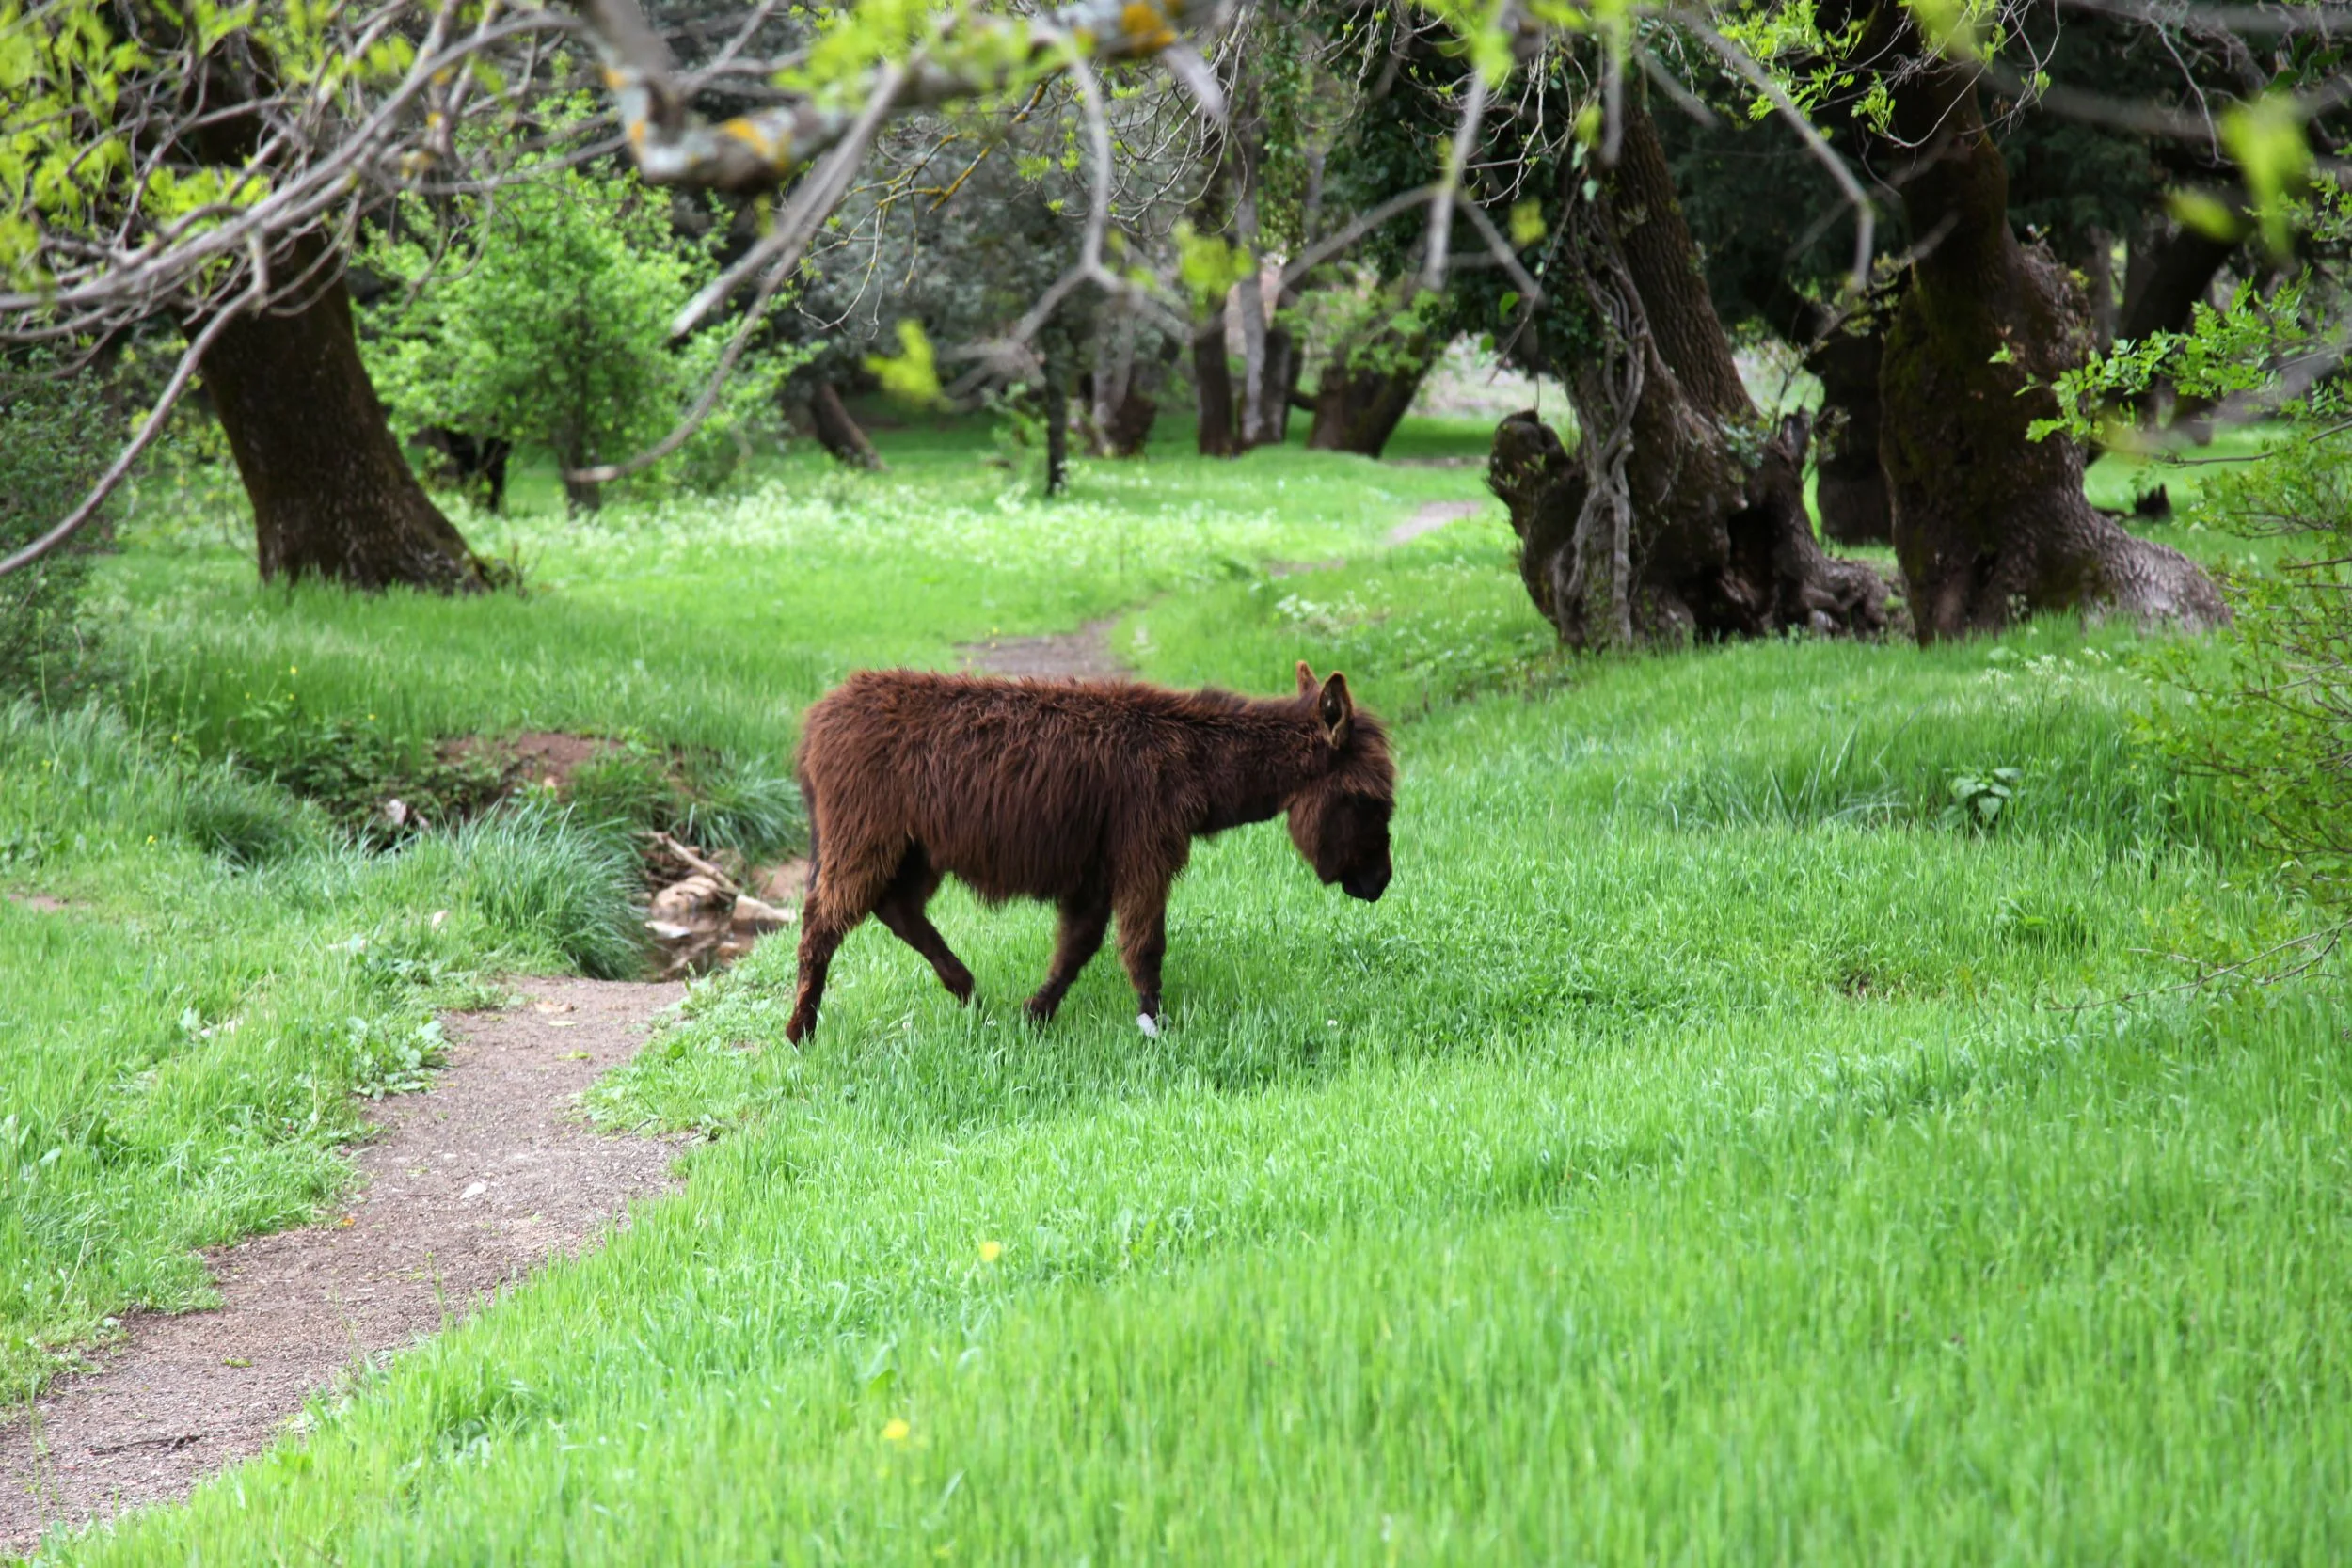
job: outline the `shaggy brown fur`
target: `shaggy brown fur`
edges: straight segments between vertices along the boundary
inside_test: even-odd
[[[1186,693],[1138,684],[989,679],[903,671],[859,673],[807,712],[799,766],[810,818],[814,874],[803,911],[798,992],[787,1037],[797,1044],[815,1027],[830,961],[842,940],[871,912],[930,962],[951,993],[968,1002],[974,979],[924,913],[943,876],[955,875],[990,902],[1024,895],[1057,905],[1059,934],[1048,978],[1025,1006],[1033,1019],[1049,1020],[1117,915],[1120,952],[1150,1028],[1160,1015],[1166,898],[1195,838],[1286,812],[1292,839],[1322,880],[1366,901],[1378,898],[1390,879],[1389,829],[1395,773],[1378,721],[1355,709],[1343,674],[1318,684],[1302,661],[1295,696],[1254,701],[1215,689]]]

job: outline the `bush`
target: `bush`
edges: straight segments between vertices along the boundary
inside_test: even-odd
[[[2209,483],[2195,507],[2197,519],[2250,537],[2284,537],[2289,548],[2267,572],[2241,572],[2224,580],[2235,615],[2214,655],[2185,647],[2168,651],[2160,668],[2188,702],[2155,715],[2155,734],[2177,767],[2226,780],[2261,825],[2266,844],[2292,878],[2328,904],[2352,904],[2352,777],[2343,765],[2352,741],[2352,454],[2331,397],[2272,456]]]
[[[112,422],[90,375],[58,380],[46,356],[21,361],[0,373],[0,554],[11,553],[60,520],[81,499],[113,454]],[[90,554],[103,545],[105,524],[101,520],[48,559],[0,580],[0,697],[32,694],[53,699],[87,682],[91,640],[79,611]]]
[[[545,447],[573,468],[626,458],[667,434],[703,387],[733,326],[711,326],[674,347],[668,324],[714,270],[708,256],[673,230],[666,199],[635,181],[549,169],[486,200],[457,202],[458,255],[445,257],[414,236],[435,233],[437,214],[420,201],[403,207],[397,238],[370,247],[367,263],[405,283],[368,314],[367,356],[372,376],[398,425],[412,431],[437,425]],[[776,423],[778,388],[802,356],[754,353],[738,365],[717,408],[681,452],[648,473],[707,485],[733,470],[755,433]],[[566,486],[576,506],[596,505],[595,486]]]

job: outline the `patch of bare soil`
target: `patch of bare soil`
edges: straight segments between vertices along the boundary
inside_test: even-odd
[[[1114,618],[1089,623],[1075,632],[1047,636],[994,640],[958,645],[969,670],[987,674],[1014,677],[1133,680],[1133,672],[1112,654],[1107,639]]]
[[[46,912],[57,912],[66,911],[73,907],[67,901],[48,895],[37,893],[12,893],[6,894],[8,901],[22,907]]]
[[[1428,501],[1417,509],[1410,518],[1391,529],[1386,536],[1385,543],[1391,546],[1401,546],[1452,523],[1475,515],[1484,509],[1485,503],[1477,500]]]
[[[85,1523],[138,1504],[179,1498],[204,1476],[266,1447],[301,1410],[305,1398],[359,1361],[395,1350],[463,1318],[547,1257],[575,1252],[624,1219],[628,1199],[663,1191],[675,1147],[670,1141],[598,1136],[573,1116],[575,1098],[595,1077],[636,1053],[656,1012],[683,996],[682,986],[553,979],[520,982],[527,1000],[502,1012],[449,1016],[450,1063],[427,1093],[384,1101],[372,1114],[382,1133],[354,1152],[364,1183],[343,1211],[321,1224],[245,1243],[210,1258],[223,1305],[189,1315],[135,1314],[95,1371],[60,1380],[32,1405],[0,1419],[0,1555],[27,1551],[51,1522]]]
[[[512,788],[526,784],[558,789],[567,789],[572,774],[583,765],[622,752],[622,743],[610,738],[560,732],[527,732],[496,740],[469,735],[441,743],[440,759],[451,764],[477,761],[498,768]]]

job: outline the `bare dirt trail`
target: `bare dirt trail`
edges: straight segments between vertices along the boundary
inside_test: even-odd
[[[994,640],[957,645],[968,668],[982,674],[1055,679],[1133,680],[1135,672],[1113,655],[1106,641],[1117,617],[1094,621],[1071,633]]]
[[[1108,680],[1134,679],[1135,672],[1113,654],[1106,640],[1117,617],[1094,621],[1071,633],[995,640],[957,645],[968,669],[978,673],[1007,677]],[[1477,500],[1441,500],[1423,503],[1406,520],[1392,527],[1383,539],[1392,548],[1483,511],[1488,503]],[[1267,570],[1277,578],[1343,567],[1344,559],[1310,562],[1275,562]]]
[[[1488,505],[1486,501],[1466,499],[1431,501],[1422,504],[1409,518],[1390,530],[1384,542],[1391,547],[1401,546],[1454,522],[1476,515]]]
[[[665,1189],[675,1142],[596,1135],[573,1112],[579,1092],[640,1048],[656,1013],[683,997],[683,986],[552,979],[516,982],[525,1000],[502,1012],[449,1015],[450,1062],[427,1093],[384,1100],[372,1114],[383,1132],[354,1153],[363,1181],[341,1212],[320,1224],[244,1243],[211,1258],[223,1306],[189,1315],[136,1314],[94,1372],[58,1380],[32,1407],[0,1415],[0,1556],[28,1551],[51,1522],[80,1524],[142,1503],[178,1498],[204,1476],[263,1449],[342,1369],[448,1326],[545,1259],[593,1243],[633,1198]]]

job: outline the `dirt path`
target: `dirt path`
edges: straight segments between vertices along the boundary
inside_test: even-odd
[[[1384,538],[1389,546],[1401,546],[1452,523],[1475,515],[1484,510],[1486,503],[1477,500],[1444,500],[1422,503],[1408,519],[1391,529]]]
[[[0,1556],[28,1550],[50,1521],[79,1523],[139,1503],[180,1497],[201,1477],[265,1447],[340,1369],[444,1327],[546,1257],[592,1243],[632,1197],[660,1191],[675,1150],[666,1141],[599,1137],[572,1117],[575,1097],[600,1073],[635,1053],[656,1011],[683,996],[683,987],[555,979],[520,982],[527,1000],[505,1012],[449,1016],[450,1063],[428,1093],[385,1100],[373,1114],[384,1133],[355,1152],[364,1183],[343,1213],[316,1226],[250,1241],[211,1258],[224,1304],[215,1310],[179,1315],[137,1314],[126,1321],[127,1339],[90,1374],[57,1381],[27,1418],[21,1407],[0,1418]]]
[[[1134,678],[1134,671],[1113,654],[1106,640],[1115,617],[1091,622],[1072,633],[996,640],[957,645],[969,671],[994,676],[1123,680]],[[1398,546],[1483,510],[1486,503],[1476,500],[1441,500],[1423,503],[1408,518],[1391,529],[1383,540],[1388,546]],[[1277,578],[1340,568],[1347,562],[1336,559],[1311,562],[1273,562],[1267,570]]]
[[[1074,678],[1104,680],[1129,680],[1135,673],[1113,655],[1106,640],[1115,617],[1089,623],[1073,633],[1005,639],[957,645],[969,669],[979,673],[1008,677]]]

